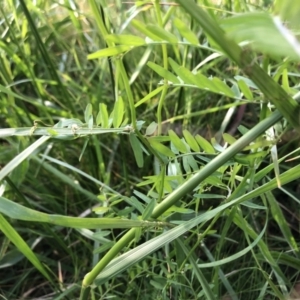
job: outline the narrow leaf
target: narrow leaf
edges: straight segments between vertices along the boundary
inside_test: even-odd
[[[93,120],[93,115],[90,115],[90,116],[87,123],[88,127],[90,130],[93,129],[93,122],[94,118]]]
[[[160,153],[168,157],[175,157],[175,155],[169,148],[152,138],[148,138],[148,140],[151,146]]]
[[[19,250],[35,267],[38,270],[49,280],[51,281],[51,280],[44,266],[43,265],[27,244],[18,233],[7,221],[0,213],[0,228],[3,233]],[[0,196],[1,202],[2,200]]]
[[[179,79],[173,74],[167,70],[160,66],[152,62],[148,62],[147,65],[159,75],[163,78],[168,80],[169,81],[173,83],[180,83]]]
[[[243,94],[244,94],[245,98],[249,100],[253,100],[253,95],[250,89],[244,80],[238,80],[238,85]]]
[[[89,102],[86,107],[84,115],[85,123],[88,124],[90,119],[90,116],[92,116],[92,106]]]
[[[186,147],[184,143],[176,134],[173,130],[169,130],[168,133],[171,140],[171,141],[176,148],[182,153],[188,153],[187,147]]]
[[[233,97],[235,96],[233,91],[222,81],[219,78],[215,77],[211,80],[213,80],[214,85],[217,89],[217,92],[225,95],[229,97]]]
[[[153,198],[147,205],[142,215],[142,219],[145,220],[149,219],[151,216],[156,204],[156,200]]]
[[[290,229],[290,227],[278,203],[272,193],[273,192],[268,192],[267,194],[266,192],[267,201],[268,199],[270,209],[273,217],[277,223],[285,239],[289,244],[292,249],[293,250],[298,252],[299,250],[297,244],[293,235]]]
[[[90,59],[95,59],[114,56],[121,54],[128,51],[133,48],[134,48],[134,46],[124,45],[118,45],[120,46],[111,47],[103,49],[88,55],[87,58]]]
[[[113,112],[113,124],[114,128],[119,128],[122,123],[123,118],[124,114],[124,105],[122,97],[119,97],[115,104]]]
[[[157,125],[158,126],[156,122],[152,122],[147,128],[146,131],[146,135],[150,136],[154,134],[157,129]]]
[[[115,34],[105,35],[105,40],[114,43],[124,45],[140,46],[146,44],[145,40],[142,38],[138,36],[132,35],[123,35]]]
[[[101,103],[99,105],[99,111],[97,115],[96,122],[97,126],[99,126],[101,124],[103,128],[108,128],[108,115],[107,106],[105,104]]]
[[[171,58],[168,59],[171,66],[175,73],[181,78],[184,83],[188,84],[192,84],[197,85],[197,80],[194,74],[192,74],[192,72],[185,68],[180,66]]]
[[[211,144],[205,139],[199,135],[196,135],[195,138],[200,147],[207,153],[210,154],[214,154],[215,152],[215,150]]]
[[[79,157],[79,160],[80,162],[85,151],[89,141],[89,138],[86,138],[82,149],[81,153]]]
[[[141,145],[138,139],[135,134],[130,134],[129,137],[130,142],[132,149],[133,150],[136,161],[139,168],[142,168],[144,163],[143,157],[143,153]]]
[[[160,37],[161,39],[169,42],[170,43],[177,43],[178,41],[176,37],[177,36],[175,36],[169,32],[162,28],[157,25],[156,25],[151,24],[146,26],[147,29],[156,36]]]
[[[131,21],[131,23],[135,28],[146,36],[150,38],[154,41],[162,41],[163,39],[153,33],[153,31],[149,30],[143,23],[135,19]]]
[[[275,145],[274,144],[271,148],[271,156],[273,161],[274,167],[275,176],[277,181],[277,184],[279,188],[281,187],[280,178],[279,164],[278,161],[277,146]]]
[[[137,107],[149,100],[153,97],[155,96],[159,93],[164,89],[164,86],[160,86],[148,94],[143,98],[136,103],[135,106],[136,107]],[[177,81],[177,78],[176,79]]]
[[[48,136],[42,136],[32,144],[19,154],[15,157],[4,167],[2,169],[0,172],[0,181],[12,171],[35,151],[37,151],[35,150],[49,139],[52,137]]]
[[[217,93],[219,92],[217,88],[215,87],[214,82],[203,75],[199,73],[198,73],[194,76],[196,76],[196,84],[199,88],[207,90],[212,92]]]
[[[195,139],[188,130],[184,129],[186,130],[183,130],[183,135],[187,143],[191,148],[192,150],[196,152],[200,152],[200,148],[196,140]]]
[[[196,45],[199,44],[198,38],[197,37],[194,33],[194,32],[189,29],[183,21],[177,18],[174,18],[173,22],[175,26],[179,32],[186,40],[192,44]]]

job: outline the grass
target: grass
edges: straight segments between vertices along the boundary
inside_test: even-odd
[[[274,24],[271,17],[276,9],[296,30],[297,21],[286,7],[264,1],[222,1],[218,4],[213,1],[179,1],[163,5],[157,1],[129,3],[90,0],[84,5],[72,2],[56,3],[41,0],[34,4],[29,1],[21,0],[19,4],[7,3],[2,7],[1,31],[0,116],[0,198],[1,225],[0,270],[0,294],[5,299],[287,299],[295,299],[299,274],[299,227],[298,204],[299,167],[297,163],[298,143],[290,139],[281,146],[279,141],[299,130],[297,68],[298,44],[288,42],[293,32]],[[237,44],[252,39],[252,45]],[[300,8],[291,2],[294,12]],[[274,47],[275,40],[283,47]],[[242,113],[242,120],[235,122]]]

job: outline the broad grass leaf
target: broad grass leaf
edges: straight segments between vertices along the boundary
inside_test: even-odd
[[[48,214],[37,211],[26,207],[16,203],[3,197],[0,197],[0,212],[10,217],[11,218],[31,222],[38,222],[51,224],[65,227],[76,228],[82,228],[93,229],[100,228],[105,229],[120,228],[124,228],[156,226],[158,224],[155,222],[147,222],[136,220],[123,219],[111,218],[90,218],[72,217],[55,214]]]
[[[189,131],[185,129],[184,131],[183,129],[183,134],[186,141],[190,148],[195,152],[200,152],[200,148],[197,142],[194,137]]]
[[[134,48],[134,46],[126,45],[118,45],[120,46],[111,47],[103,49],[100,50],[88,55],[87,57],[89,60],[101,58],[116,56],[124,53]]]
[[[130,134],[129,137],[131,146],[134,153],[135,159],[139,168],[142,168],[144,164],[143,155],[143,151],[140,143],[138,139],[135,134]]]
[[[96,118],[96,122],[97,126],[102,125],[103,128],[108,128],[109,121],[108,120],[108,113],[106,104],[102,103],[99,103],[99,111]]]
[[[186,22],[184,22],[178,18],[174,18],[173,23],[181,35],[182,36],[190,43],[195,45],[199,44],[198,38],[197,37],[193,31],[191,31],[185,23]]]
[[[124,103],[122,97],[119,97],[117,101],[115,103],[113,113],[113,124],[114,128],[119,128],[122,123],[124,115]]]
[[[142,38],[138,36],[132,35],[125,35],[115,34],[105,35],[105,40],[114,43],[124,45],[141,46],[146,44],[145,40]]]
[[[153,35],[157,36],[162,40],[166,41],[170,43],[177,43],[178,41],[176,36],[157,25],[154,24],[150,24],[146,26],[147,30],[154,34]]]
[[[188,153],[188,150],[185,144],[177,135],[173,130],[169,130],[168,132],[170,139],[173,144],[177,149],[179,151],[182,153]]]
[[[196,135],[195,138],[200,147],[207,153],[210,154],[215,154],[216,152],[213,146],[205,139],[199,135]]]
[[[165,79],[166,79],[171,82],[177,84],[175,83],[179,84],[180,82],[178,78],[173,74],[169,71],[158,65],[150,61],[146,64],[159,75]]]

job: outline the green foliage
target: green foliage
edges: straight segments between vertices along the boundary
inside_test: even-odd
[[[271,6],[262,1],[223,1],[219,7],[212,1],[177,0],[178,6],[174,2],[140,1],[129,3],[99,1],[54,3],[42,0],[35,2],[23,0],[17,3],[7,2],[1,7],[0,78],[0,210],[1,214],[0,283],[0,294],[7,299],[32,298],[77,299],[288,299],[299,276],[299,253],[297,215],[299,208],[298,190],[300,170],[297,164],[298,145],[289,140],[283,146],[278,143],[292,129],[299,130],[299,101],[298,67],[300,48],[297,38],[299,3],[295,1],[277,1]]]

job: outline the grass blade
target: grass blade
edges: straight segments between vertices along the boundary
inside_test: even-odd
[[[51,278],[46,270],[43,265],[30,248],[27,244],[17,232],[7,221],[0,213],[0,228],[1,230],[6,236],[19,250],[35,267],[35,268],[41,272],[41,274],[51,282],[52,282]]]

